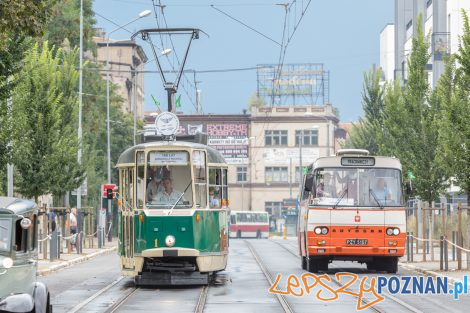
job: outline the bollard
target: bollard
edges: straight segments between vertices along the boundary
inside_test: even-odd
[[[444,243],[443,241],[444,247],[444,270],[447,271],[448,271],[448,245],[447,238],[448,237],[444,236]]]
[[[40,242],[38,245],[39,250],[39,254],[43,253],[42,252],[42,245]],[[39,239],[42,239],[42,230],[39,230]]]
[[[411,251],[410,249],[411,255],[410,254],[411,258],[411,262],[413,262],[413,252],[414,254],[413,249],[414,242],[413,237],[413,232],[411,232]]]
[[[53,261],[58,258],[57,257],[58,245],[57,247],[58,239],[57,232],[55,229],[51,234],[50,248],[49,253],[50,251],[50,261]]]
[[[444,236],[440,236],[440,269],[442,272],[444,265],[443,267],[444,259],[443,261],[444,257],[444,250],[443,252],[444,246]]]
[[[101,249],[102,247],[102,236],[101,229],[102,228],[98,227],[97,234],[98,248]]]
[[[287,234],[287,230],[286,225],[283,225],[283,239],[286,240]]]
[[[57,258],[60,259],[61,247],[61,233],[59,230],[57,233]]]
[[[411,240],[410,233],[408,232],[406,233],[407,243],[407,262],[410,262],[410,238]]]
[[[456,231],[452,231],[452,242],[453,244],[457,244],[457,239],[456,241],[457,235]],[[452,258],[454,262],[456,258],[456,249],[454,245],[452,245]]]

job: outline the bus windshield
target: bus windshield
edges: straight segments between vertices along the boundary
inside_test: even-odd
[[[2,250],[9,251],[10,247],[11,236],[10,225],[10,220],[0,219],[0,250]]]
[[[402,206],[401,172],[397,169],[371,168],[321,168],[314,171],[315,188],[314,193],[315,197],[314,204],[327,205],[335,207],[339,206],[343,207],[354,206],[377,207],[383,208],[390,206]]]
[[[189,156],[187,152],[165,152],[155,151],[148,154],[146,173],[147,182],[145,194],[146,198],[146,206],[151,209],[187,208],[192,206],[192,187],[191,170],[189,162]]]

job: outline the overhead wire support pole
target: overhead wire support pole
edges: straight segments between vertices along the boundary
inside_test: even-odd
[[[199,32],[204,32],[198,29],[192,28],[158,28],[154,29],[142,29],[131,36],[132,41],[137,35],[141,34],[143,40],[149,41],[159,70],[160,75],[162,79],[164,87],[167,92],[168,96],[168,111],[173,113],[173,96],[177,91],[178,87],[188,55],[192,40],[195,39],[199,39]],[[161,66],[160,60],[151,39],[151,33],[157,33],[170,35],[173,34],[191,35],[184,57],[181,63],[174,82],[168,82],[165,77],[164,72]]]

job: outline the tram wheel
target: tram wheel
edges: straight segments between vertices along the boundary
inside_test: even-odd
[[[307,258],[305,256],[301,256],[301,267],[303,270],[307,270]]]

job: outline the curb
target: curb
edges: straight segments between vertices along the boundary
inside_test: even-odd
[[[38,270],[37,273],[38,276],[44,276],[52,272],[54,272],[69,266],[80,263],[84,262],[97,256],[107,254],[117,250],[117,246],[113,247],[96,251],[67,261],[63,261],[58,264],[54,265],[51,266],[45,269]]]
[[[405,263],[399,262],[398,265],[406,269],[417,272],[423,274],[427,276],[445,278],[443,277],[447,277],[448,282],[453,284],[456,283],[462,283],[463,285],[464,281],[461,279],[453,278],[434,271],[428,270],[423,269],[416,266]],[[470,288],[470,284],[468,284],[469,289]]]

